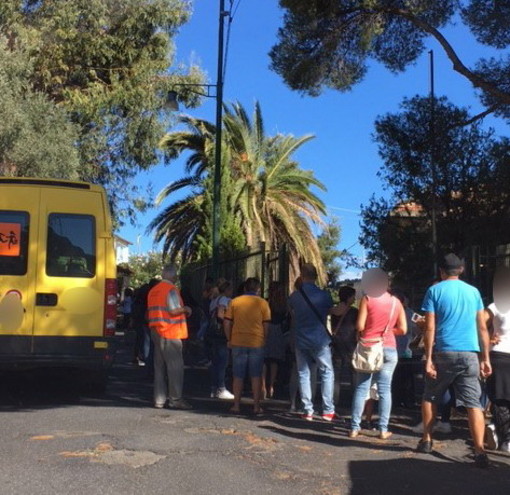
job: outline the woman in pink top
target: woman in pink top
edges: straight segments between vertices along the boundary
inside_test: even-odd
[[[379,430],[381,439],[388,439],[391,435],[388,429],[391,408],[391,384],[393,375],[398,359],[395,335],[404,335],[407,331],[407,323],[404,309],[400,301],[388,292],[388,277],[381,269],[373,269],[363,274],[362,284],[366,294],[361,300],[357,322],[356,326],[360,337],[367,339],[374,339],[383,338],[384,354],[384,366],[379,372],[371,373],[355,372],[354,382],[355,386],[352,409],[351,431],[349,435],[352,439],[359,435],[362,414],[372,381],[377,382],[379,397]]]

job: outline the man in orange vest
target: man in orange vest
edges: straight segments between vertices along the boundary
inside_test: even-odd
[[[184,370],[184,364],[182,350],[183,346],[182,339],[188,339],[186,317],[191,315],[191,309],[183,304],[179,289],[174,285],[177,278],[177,267],[172,264],[164,267],[162,274],[162,280],[149,291],[148,298],[147,319],[151,332],[151,336],[154,346],[154,408],[163,408],[168,400],[168,407],[175,409],[190,409],[191,407],[182,397]]]

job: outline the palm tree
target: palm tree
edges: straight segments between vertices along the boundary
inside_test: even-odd
[[[320,215],[325,213],[324,203],[310,190],[312,186],[325,190],[323,184],[315,178],[313,172],[301,169],[291,156],[298,148],[313,138],[310,134],[299,138],[289,135],[278,135],[271,137],[265,135],[260,105],[256,103],[253,118],[249,117],[245,109],[238,102],[225,107],[222,152],[222,218],[232,224],[228,227],[221,225],[226,232],[233,226],[242,231],[247,247],[256,247],[262,241],[271,249],[277,249],[284,243],[288,245],[292,265],[297,269],[300,260],[312,261],[322,272],[323,268],[319,249],[311,225],[322,223]],[[185,150],[192,151],[185,164],[188,176],[167,186],[158,197],[159,204],[174,192],[185,187],[192,187],[192,192],[188,197],[167,207],[150,224],[149,229],[156,231],[156,241],[164,240],[163,249],[174,258],[179,254],[186,260],[197,259],[204,255],[205,245],[210,245],[210,220],[214,143],[214,126],[206,121],[183,116],[180,121],[187,125],[189,131],[170,133],[163,140],[161,144],[170,159],[176,158]]]
[[[230,108],[226,108],[224,118],[226,141],[233,157],[232,168],[234,187],[232,205],[235,211],[240,217],[249,246],[255,246],[260,242],[264,242],[272,249],[278,249],[283,243],[288,244],[291,262],[296,270],[301,259],[314,263],[322,272],[322,261],[317,243],[312,231],[310,223],[322,223],[320,215],[325,213],[324,203],[309,189],[314,186],[324,190],[323,184],[314,177],[313,172],[303,170],[291,157],[298,148],[313,138],[311,134],[299,138],[289,135],[278,135],[268,138],[265,134],[260,104],[256,103],[253,118],[249,118],[244,108],[238,103],[234,103]]]

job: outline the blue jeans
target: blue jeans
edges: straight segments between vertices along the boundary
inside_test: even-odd
[[[221,389],[225,388],[225,374],[228,363],[228,350],[226,342],[218,341],[213,341],[211,345],[211,363],[209,369],[211,380],[211,388],[215,389]]]
[[[310,371],[311,367],[315,364],[317,365],[317,372],[320,377],[321,382],[322,402],[322,414],[329,414],[334,413],[333,395],[334,383],[334,376],[331,349],[329,345],[319,348],[305,348],[301,349],[296,346],[296,359],[301,397],[304,407],[305,414],[313,414],[313,408]]]
[[[377,383],[379,398],[379,431],[384,432],[388,431],[388,426],[392,404],[391,387],[392,379],[398,360],[397,349],[386,347],[384,349],[384,362],[383,367],[379,372],[371,374],[369,373],[355,372],[355,379],[354,377],[355,388],[353,402],[351,425],[352,430],[360,430],[361,420],[366,400],[369,396],[370,387],[373,381]]]

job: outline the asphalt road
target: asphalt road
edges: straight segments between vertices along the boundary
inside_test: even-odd
[[[391,426],[394,435],[389,441],[381,441],[367,434],[355,439],[347,438],[347,423],[331,424],[319,420],[307,422],[288,412],[285,401],[268,401],[265,407],[267,414],[262,418],[250,417],[248,400],[245,415],[236,417],[227,414],[229,403],[207,398],[208,386],[207,370],[189,367],[186,371],[186,396],[195,409],[186,412],[152,409],[151,404],[151,384],[144,370],[129,363],[129,351],[125,348],[119,353],[105,397],[90,397],[81,392],[74,375],[59,370],[24,373],[3,373],[0,377],[0,495],[17,494],[166,494],[221,495],[248,494],[393,495],[402,494],[435,495],[508,494],[510,489],[510,455],[490,453],[492,467],[485,471],[472,466],[465,418],[454,418],[454,433],[438,438],[434,455],[417,454],[413,450],[419,438],[408,427],[418,421],[417,412],[395,410]]]

